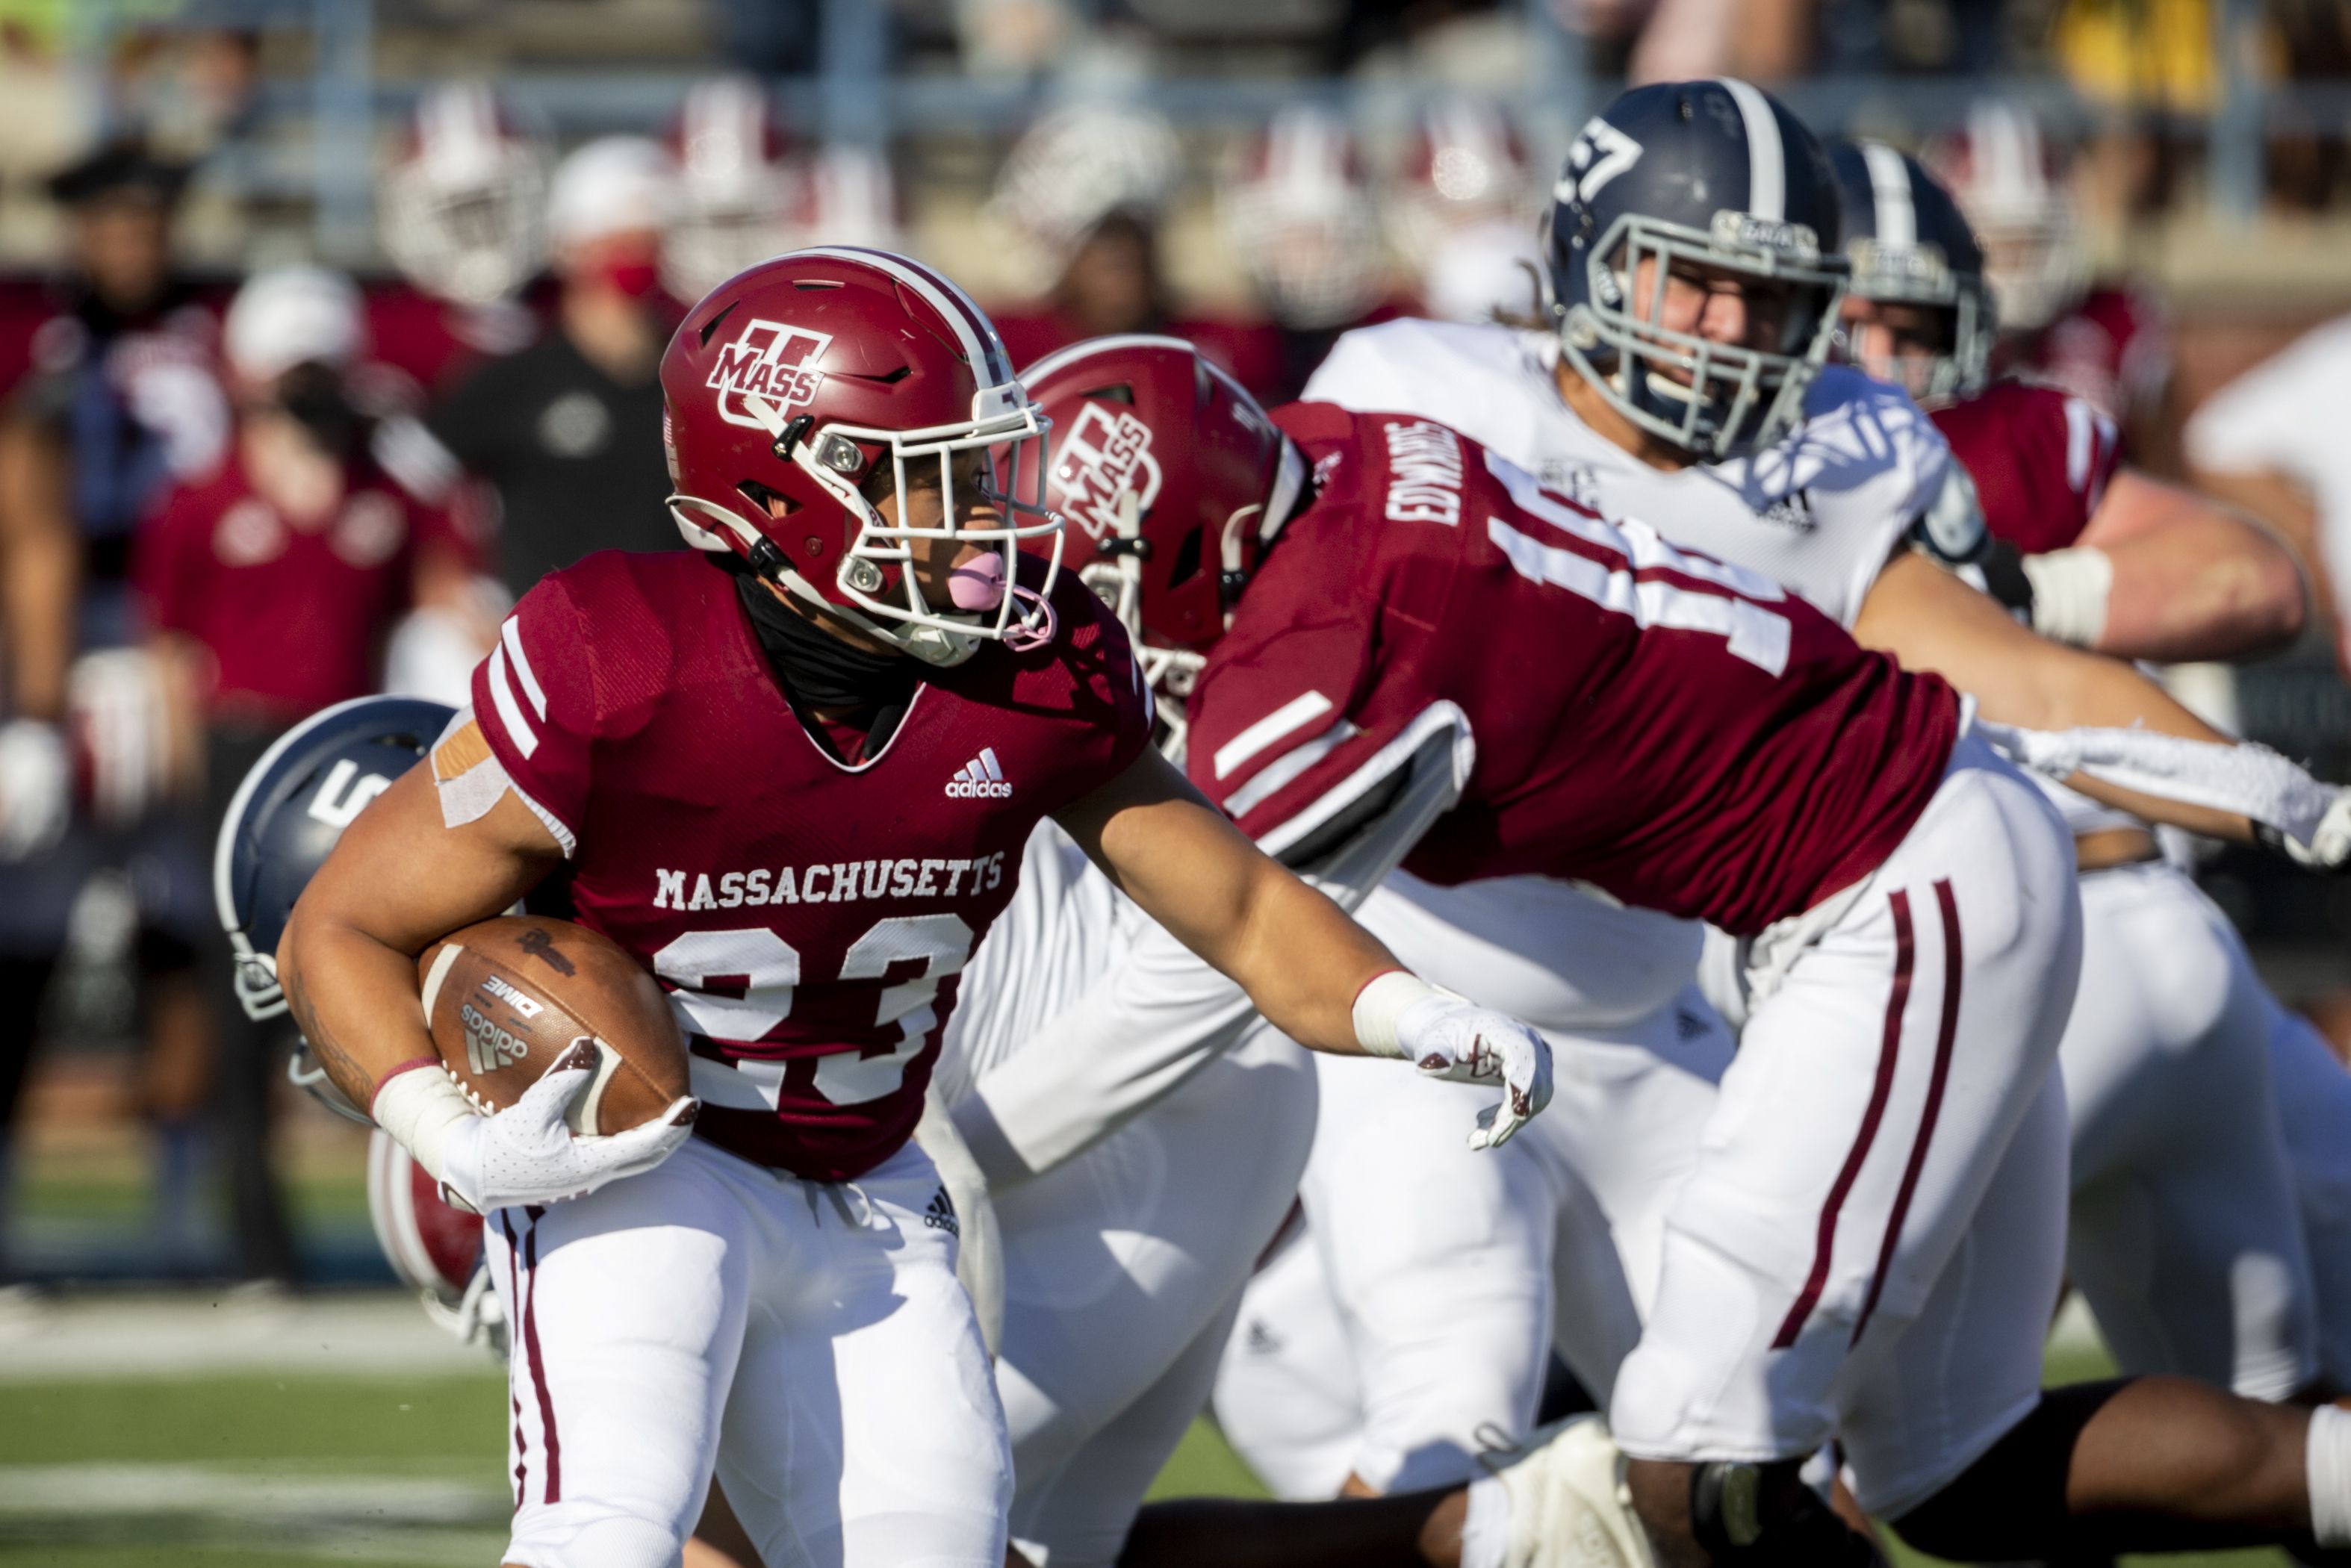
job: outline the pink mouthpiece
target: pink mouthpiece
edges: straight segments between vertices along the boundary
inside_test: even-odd
[[[968,612],[984,612],[997,609],[1003,601],[1008,586],[1005,564],[1001,554],[991,550],[951,570],[948,580],[949,597],[956,608]]]

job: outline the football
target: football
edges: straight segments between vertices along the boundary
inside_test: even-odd
[[[577,1135],[606,1135],[643,1124],[687,1092],[687,1057],[684,1040],[657,982],[614,942],[575,923],[531,916],[504,916],[463,928],[427,948],[417,960],[424,1017],[445,1070],[485,1114],[512,1105],[565,1051],[583,1036],[594,1041],[601,1060],[588,1086],[572,1103],[567,1119]]]

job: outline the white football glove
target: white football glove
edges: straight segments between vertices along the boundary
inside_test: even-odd
[[[603,1136],[573,1136],[566,1122],[566,1110],[592,1078],[600,1053],[591,1040],[582,1036],[511,1107],[486,1116],[477,1113],[445,1072],[425,1069],[397,1075],[380,1086],[373,1109],[374,1120],[441,1184],[445,1196],[483,1214],[511,1206],[550,1203],[581,1197],[615,1179],[651,1170],[688,1138],[700,1102],[683,1095],[660,1116],[629,1131]]]
[[[2351,864],[2351,789],[2338,792],[2313,831],[2312,841],[2306,845],[2288,832],[2263,823],[2255,823],[2256,839],[2264,846],[2282,852],[2301,865],[2323,872],[2340,873]]]
[[[1353,1007],[1358,1040],[1368,1052],[1411,1060],[1426,1076],[1447,1082],[1499,1082],[1505,1090],[1502,1103],[1479,1113],[1468,1141],[1473,1150],[1498,1147],[1549,1103],[1552,1093],[1552,1064],[1549,1046],[1534,1030],[1513,1018],[1446,993],[1399,969],[1378,976],[1363,988]]]

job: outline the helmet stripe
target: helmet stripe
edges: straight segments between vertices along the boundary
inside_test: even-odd
[[[1779,125],[1771,103],[1754,86],[1737,78],[1720,78],[1716,80],[1728,92],[1739,109],[1746,132],[1749,158],[1749,193],[1746,211],[1759,218],[1777,221],[1785,219],[1785,156]]]
[[[1860,149],[1870,178],[1877,246],[1885,251],[1914,248],[1917,242],[1915,204],[1907,164],[1897,151],[1882,143],[1864,142]]]
[[[989,318],[952,281],[921,265],[883,251],[851,246],[820,246],[799,253],[869,265],[892,276],[925,299],[950,326],[984,387],[1003,385],[1015,380],[1013,368]]]
[[[1041,380],[1083,359],[1138,347],[1162,347],[1196,352],[1196,346],[1187,340],[1158,334],[1121,334],[1082,340],[1056,350],[1024,369],[1020,374],[1024,383]]]

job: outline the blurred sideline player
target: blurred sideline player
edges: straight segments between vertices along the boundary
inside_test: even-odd
[[[2126,282],[2095,280],[2076,224],[2066,162],[2046,141],[2031,111],[2002,100],[1984,99],[1973,106],[1962,130],[1930,145],[1923,161],[1950,189],[1985,252],[1985,276],[1997,308],[1999,333],[1991,369],[2029,373],[2081,396],[2116,425],[2139,462],[2165,462],[2168,456],[2161,423],[2172,373],[2171,328],[2157,298]]]
[[[1043,425],[983,315],[944,278],[883,252],[813,250],[778,259],[723,286],[679,329],[662,368],[681,530],[704,554],[601,554],[528,594],[476,679],[472,716],[361,814],[305,893],[280,947],[280,977],[306,1038],[340,1089],[489,1221],[516,1339],[517,1512],[510,1563],[661,1560],[678,1551],[716,1469],[766,1563],[931,1561],[995,1568],[1004,1555],[1009,1459],[969,1300],[952,1277],[956,1225],[928,1159],[906,1145],[970,948],[1014,894],[1029,830],[1050,814],[1147,911],[1240,977],[1270,1022],[1319,1048],[1408,1056],[1426,1073],[1499,1077],[1506,1094],[1478,1137],[1499,1142],[1548,1098],[1548,1054],[1522,1026],[1415,982],[1329,903],[1250,849],[1148,748],[1150,700],[1114,621],[1085,590],[1014,548],[1060,527],[1040,508]],[[413,954],[434,935],[499,911],[568,860],[575,912],[660,974],[695,1044],[692,1101],[649,1126],[590,1144],[548,1134],[586,1074],[562,1063],[516,1108],[479,1118],[439,1072],[415,1016]],[[1027,499],[999,492],[989,449],[1029,463]]]
[[[1277,336],[1278,362],[1270,386],[1244,382],[1269,403],[1294,396],[1338,334],[1352,328],[1400,316],[1411,306],[1390,293],[1380,220],[1357,139],[1346,123],[1327,109],[1299,105],[1282,110],[1239,148],[1217,183],[1217,223],[1226,246],[1249,280]]]
[[[172,734],[197,738],[176,765],[199,783],[208,829],[215,831],[249,765],[291,724],[316,710],[375,689],[385,636],[397,614],[440,584],[462,583],[464,571],[436,515],[407,497],[369,461],[361,298],[348,278],[313,267],[290,267],[255,275],[232,300],[223,329],[222,362],[236,413],[227,453],[214,471],[179,483],[162,497],[138,537],[135,570],[152,650],[178,702]],[[225,963],[209,966],[224,1034],[221,1106],[227,1164],[242,1234],[290,1275],[293,1249],[269,1155],[277,1044],[240,1014]]]
[[[444,393],[483,361],[516,352],[540,331],[539,301],[526,297],[546,261],[549,153],[542,141],[527,131],[485,83],[457,83],[429,89],[420,99],[381,182],[378,233],[404,283],[369,289],[368,335],[374,359],[406,372],[427,396]]]
[[[1752,573],[1677,552],[1638,524],[1616,531],[1429,420],[1301,404],[1274,416],[1317,476],[1305,505],[1285,522],[1228,473],[1225,526],[1197,543],[1222,557],[1221,583],[1184,597],[1203,619],[1186,634],[1165,578],[1145,577],[1141,613],[1207,649],[1189,707],[1188,768],[1247,831],[1280,853],[1346,838],[1380,821],[1417,747],[1441,736],[1468,766],[1459,801],[1417,840],[1405,868],[1457,893],[1501,874],[1588,875],[1616,897],[1770,936],[1778,986],[1758,1003],[1676,1221],[1709,1227],[1703,1250],[1669,1240],[1656,1320],[1618,1379],[1614,1424],[1647,1422],[1687,1375],[1692,1423],[1762,1420],[1763,1373],[1741,1367],[1778,1323],[1792,1344],[1771,1362],[1771,1440],[1801,1456],[1836,1433],[1866,1486],[1880,1488],[1956,1424],[1998,1410],[2001,1461],[2043,1479],[2065,1456],[2036,1443],[2040,1333],[2057,1288],[2060,1213],[2033,1202],[2064,1160],[2061,1099],[2043,1082],[2069,1002],[2077,935],[2067,843],[2053,811],[1971,736],[1951,688],[1857,649],[1823,616]],[[2082,1506],[2175,1510],[2173,1489],[2199,1477],[2262,1472],[2263,1501],[2221,1504],[2227,1530],[2291,1535],[2304,1507],[2303,1417],[2177,1381],[2137,1385],[2127,1396],[2179,1429],[2179,1475],[2135,1474]],[[1427,1521],[1426,1493],[1395,1505],[1185,1505],[1144,1512],[1123,1562],[1340,1562],[1348,1521]],[[1196,363],[1186,344],[1115,340],[1069,354],[1036,382],[1049,409],[1069,397],[1139,426],[1130,442],[1170,474],[1226,419],[1263,414],[1193,393],[1194,374],[1146,374],[1154,359]],[[1787,1562],[1867,1561],[1870,1549],[1792,1484],[1749,1473],[1700,1531],[1771,1531],[1765,1552]],[[2209,735],[2117,664],[2117,696],[2164,727]],[[1633,1490],[1666,1562],[1704,1561],[1640,1483]],[[1887,1128],[1884,1158],[1863,1161],[1821,1124],[1848,1116]],[[1153,560],[1177,558],[1198,524],[1182,513],[1143,534]],[[1835,1190],[1849,1246],[1814,1252],[1820,1192]],[[2002,1521],[2043,1550],[2074,1528],[2062,1513]],[[1426,1220],[1464,1218],[1423,1166]],[[2101,1466],[2137,1448],[2111,1430],[2084,1440]],[[1482,1322],[1459,1322],[1456,1367],[1483,1348]],[[1974,1312],[2005,1312],[2012,1334],[1968,1335]],[[1604,1561],[1646,1560],[1620,1535]],[[1794,1264],[1784,1288],[1745,1273]]]
[[[78,902],[112,882],[135,903],[136,1024],[148,1041],[135,1095],[156,1132],[156,1239],[172,1266],[187,1266],[197,1217],[199,1132],[213,1082],[214,1025],[193,960],[204,936],[202,883],[184,772],[172,769],[165,691],[145,654],[130,577],[133,538],[144,513],[174,479],[208,471],[222,456],[229,413],[215,376],[217,305],[173,264],[172,225],[185,172],[129,141],[109,143],[52,178],[48,191],[68,215],[68,261],[31,344],[33,363],[0,416],[0,513],[10,541],[6,616],[11,658],[8,724],[0,733],[0,1130],[12,1119],[43,1005]],[[240,1273],[284,1278],[290,1262],[266,1215],[239,1215]]]
[[[588,142],[565,158],[549,185],[548,224],[558,289],[550,329],[523,350],[481,363],[395,441],[378,443],[379,455],[405,487],[432,504],[446,504],[467,475],[486,482],[497,493],[499,522],[494,546],[496,575],[510,595],[519,598],[546,572],[604,548],[657,549],[659,506],[669,486],[659,439],[661,402],[656,367],[678,307],[660,291],[661,237],[675,200],[675,167],[657,143],[617,135]]]
[[[1835,190],[1820,147],[1786,110],[1741,82],[1667,84],[1626,95],[1587,127],[1563,171],[1549,225],[1556,336],[1405,321],[1349,336],[1309,388],[1356,407],[1453,417],[1605,516],[1656,519],[1684,541],[1798,588],[1859,636],[1969,688],[1985,716],[2039,727],[2132,724],[2141,715],[2171,733],[2219,739],[2127,667],[2084,658],[2032,638],[1921,550],[1965,559],[1980,548],[1982,523],[1939,438],[1907,398],[1846,370],[1821,371],[1841,278]],[[1658,1279],[1632,1281],[1636,1300],[1655,1291],[1640,1350],[1618,1376],[1611,1410],[1646,1519],[1688,1552],[1691,1467],[1809,1452],[1802,1437],[1842,1428],[1862,1504],[1928,1536],[1976,1524],[1962,1500],[1991,1481],[1970,1467],[1998,1468],[2039,1444],[2061,1462],[2090,1406],[2037,1400],[2038,1343],[2058,1286],[2064,1130],[2053,1102],[2031,1122],[1959,1259],[1904,1214],[1927,1175],[1902,1176],[1900,1162],[1952,1146],[1926,1118],[1840,1104],[1823,1124],[1799,1113],[1814,1150],[1851,1149],[1849,1174],[1786,1168],[1767,1186],[1803,1180],[1776,1214],[1821,1216],[1820,1242],[1724,1245],[1705,1169],[1675,1198]],[[1790,1296],[1855,1328],[1898,1301],[1927,1331],[1863,1358],[1874,1375],[1906,1380],[1903,1419],[1848,1382],[1830,1406],[1795,1396],[1806,1315],[1761,1320],[1737,1369],[1723,1366],[1722,1301],[1756,1299],[1759,1311]],[[1591,1162],[1603,1207],[1623,1118],[1600,1117],[1570,1152]],[[1785,943],[1764,940],[1737,954],[1750,988],[1784,986]],[[1739,1122],[1729,1091],[1753,1053],[1742,1052],[1707,1124],[1709,1149]],[[2028,1537],[2069,1528],[2053,1515],[2001,1521]],[[1718,1375],[1747,1396],[1717,1406],[1700,1390]],[[1541,1142],[1584,1131],[1555,1108]],[[1952,1374],[1944,1358],[1962,1344],[1974,1369]],[[1695,1141],[1697,1125],[1655,1134]],[[2125,1399],[2165,1400],[2168,1385]]]
[[[1534,241],[1540,187],[1518,129],[1500,107],[1487,101],[1463,98],[1433,105],[1420,116],[1387,208],[1388,230],[1396,251],[1416,273],[1419,314],[1456,321],[1485,322],[1506,311],[1523,311],[1537,287],[1541,254]]]
[[[1259,396],[1273,392],[1281,372],[1277,334],[1267,326],[1196,316],[1181,308],[1164,273],[1162,230],[1182,166],[1174,131],[1162,118],[1127,106],[1081,101],[1043,115],[1016,143],[999,173],[989,210],[1033,253],[1050,283],[1042,298],[1008,306],[996,316],[1015,364],[1029,365],[1061,349],[1089,339],[1121,333],[1162,332],[1193,340]]]
[[[2056,788],[2052,797],[2074,830],[2086,921],[2083,984],[2061,1052],[2074,1134],[2069,1266],[2126,1372],[2180,1371],[2262,1399],[2344,1387],[2351,1368],[2351,1279],[2345,1276],[2351,1083],[2312,1030],[2268,994],[2233,928],[2138,821]],[[1921,395],[1974,481],[1994,543],[1988,566],[1993,591],[2043,634],[2120,656],[2164,660],[2248,657],[2269,652],[2300,629],[2304,596],[2293,557],[2274,537],[2229,510],[2121,464],[2113,423],[2074,394],[2043,383],[1987,377],[1992,314],[1980,250],[1952,199],[1916,161],[1879,143],[1835,149],[1853,279],[1843,310],[1857,362]]]

